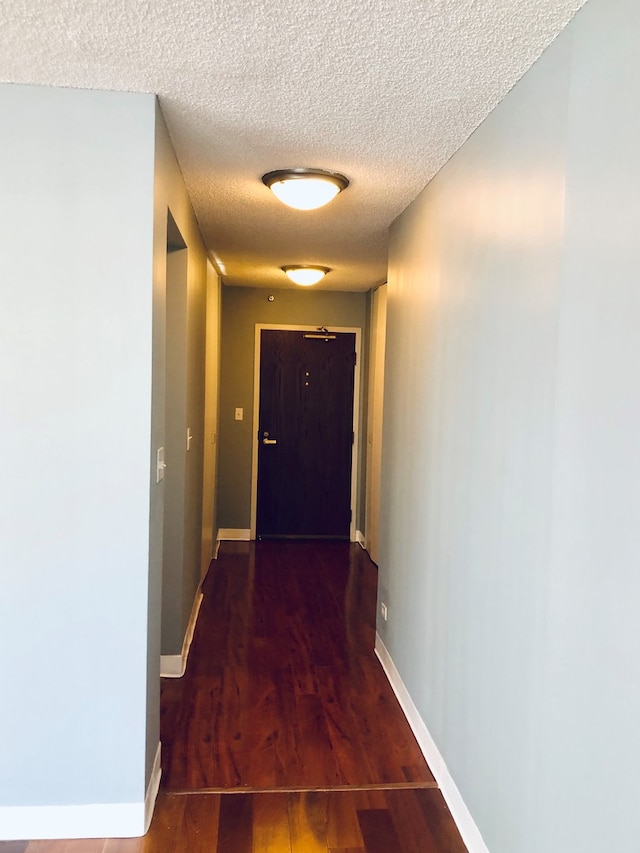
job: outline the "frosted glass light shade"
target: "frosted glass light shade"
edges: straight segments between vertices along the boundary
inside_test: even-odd
[[[279,200],[290,207],[300,210],[312,210],[323,206],[330,202],[341,190],[345,189],[349,182],[344,176],[328,171],[316,169],[297,168],[288,170],[280,170],[268,173],[262,177],[263,183],[271,189]]]
[[[297,179],[277,181],[269,187],[279,200],[288,206],[300,210],[310,210],[319,208],[330,202],[339,192],[338,186],[323,179],[313,179],[301,180]]]
[[[326,267],[307,265],[289,265],[281,268],[285,273],[294,283],[304,286],[309,286],[318,283],[330,270]]]

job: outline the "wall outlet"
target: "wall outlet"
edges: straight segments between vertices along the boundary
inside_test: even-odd
[[[386,603],[382,602],[381,601],[380,607],[381,615],[383,620],[386,622],[388,617],[388,611]]]

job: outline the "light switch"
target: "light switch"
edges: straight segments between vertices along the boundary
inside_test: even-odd
[[[242,421],[244,416],[244,411],[242,407],[236,407],[235,410],[235,420],[238,421]]]
[[[164,472],[166,467],[165,458],[165,452],[164,447],[157,448],[157,484],[164,478]]]

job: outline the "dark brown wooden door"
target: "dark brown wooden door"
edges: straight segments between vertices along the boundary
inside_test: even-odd
[[[350,518],[353,411],[355,357],[355,333],[330,333],[326,336],[312,337],[301,331],[262,330],[260,356],[260,391],[257,514],[257,537],[349,538]]]

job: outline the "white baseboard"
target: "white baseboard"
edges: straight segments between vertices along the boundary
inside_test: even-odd
[[[361,531],[357,530],[356,531],[355,536],[355,540],[362,548],[366,550],[366,542],[365,537]]]
[[[251,529],[231,528],[219,528],[217,536],[217,540],[238,541],[251,541]]]
[[[218,559],[218,557],[220,546],[220,539],[217,539],[215,545],[213,556],[214,561]]]
[[[145,802],[134,803],[69,805],[59,806],[0,806],[0,840],[5,841],[24,839],[34,840],[51,839],[129,838],[143,836],[146,830]]]
[[[435,778],[469,853],[490,853],[474,821],[424,721],[418,711],[396,668],[394,663],[380,636],[376,633],[375,651],[424,756]]]
[[[181,654],[174,655],[161,655],[160,678],[182,677],[183,673],[183,659]]]
[[[161,656],[160,673],[160,677],[173,678],[182,677],[185,672],[191,643],[203,597],[200,584],[197,591],[189,621],[185,635],[181,654]]]
[[[144,833],[148,831],[153,815],[156,800],[160,786],[161,776],[161,743],[158,742],[155,758],[145,798]]]
[[[46,806],[0,806],[0,841],[20,840],[114,838],[142,837],[150,826],[161,777],[161,745],[159,742],[144,802]]]

